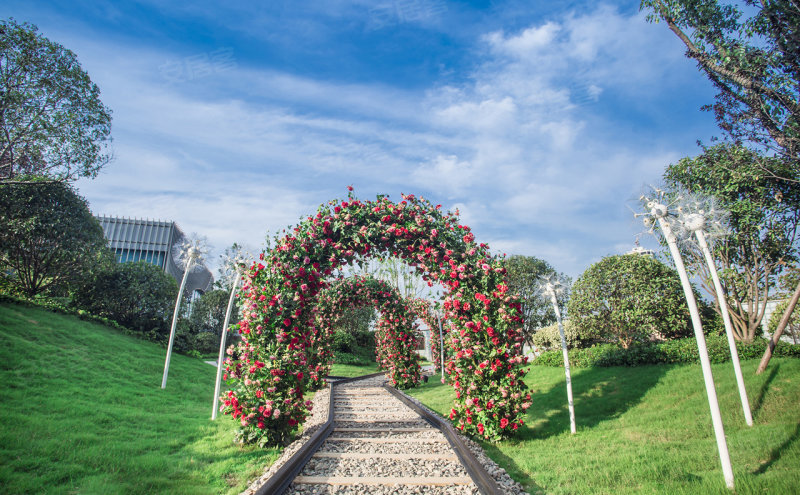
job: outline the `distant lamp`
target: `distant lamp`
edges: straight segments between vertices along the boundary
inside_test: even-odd
[[[203,258],[207,251],[205,240],[194,235],[173,247],[173,259],[176,265],[183,269],[184,273],[177,297],[174,311],[161,388],[165,390],[167,381],[171,355],[172,351],[181,301],[189,273],[194,270],[202,267]]]
[[[557,324],[560,336],[565,370],[568,404],[570,419],[570,429],[572,434],[576,434],[576,425],[574,407],[569,360],[566,339],[560,310],[558,306],[558,296],[563,294],[565,287],[558,277],[553,274],[546,277],[541,277],[538,289],[538,292],[551,300],[557,319]]]
[[[221,383],[222,369],[226,339],[233,303],[239,282],[252,256],[242,250],[238,249],[222,262],[227,269],[231,290],[221,334],[219,354],[217,364],[217,369],[211,419],[215,420],[217,416]]]

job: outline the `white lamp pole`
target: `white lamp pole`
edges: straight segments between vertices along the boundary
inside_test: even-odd
[[[555,311],[561,342],[564,363],[570,422],[570,428],[571,434],[576,434],[576,426],[573,395],[571,381],[571,374],[566,339],[560,311],[558,304],[556,293],[560,288],[560,283],[557,279],[555,283],[550,280],[546,280],[541,284],[541,289],[544,294],[549,295]]]
[[[444,384],[444,345],[442,325],[441,316],[437,311],[437,317],[439,330],[440,340],[439,344],[440,350],[440,360],[441,380]]]
[[[226,336],[231,316],[233,303],[235,296],[239,280],[239,271],[237,268],[236,272],[236,276],[233,280],[233,283],[228,303],[220,341],[220,347],[218,359],[213,403],[211,420],[215,420],[217,416],[218,406],[218,401],[220,393],[222,371],[223,359],[225,350]]]
[[[176,301],[170,334],[161,388],[165,390],[169,369],[170,361],[174,340],[182,295],[187,281],[188,276],[192,269],[196,264],[201,263],[204,253],[204,240],[193,236],[192,238],[185,240],[181,246],[175,246],[177,257],[176,262],[179,266],[184,265],[184,273]]]
[[[753,426],[753,421],[751,411],[741,369],[738,353],[733,335],[732,325],[725,296],[712,255],[709,248],[703,229],[706,223],[705,217],[700,213],[693,213],[683,217],[683,223],[687,230],[694,232],[700,247],[703,252],[713,281],[725,328],[741,402],[745,419],[748,426]]]
[[[677,240],[666,217],[669,215],[667,206],[656,201],[648,201],[647,206],[650,210],[649,214],[658,221],[668,245],[680,277],[695,333],[705,384],[716,440],[724,477],[727,487],[732,490],[734,489],[734,478],[715,388],[701,322],[696,302],[684,264],[677,245]]]
[[[194,262],[194,258],[190,257],[187,263],[177,297],[173,317],[165,364],[162,381],[161,388],[165,390],[169,369],[170,361],[176,330],[177,321],[179,313],[179,309],[182,296],[188,276]]]

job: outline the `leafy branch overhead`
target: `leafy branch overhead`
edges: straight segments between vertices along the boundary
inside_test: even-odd
[[[37,27],[27,23],[19,24],[13,19],[0,21],[0,182],[26,181],[33,176],[45,177],[52,181],[71,181],[81,177],[95,177],[100,169],[111,159],[111,112],[100,100],[100,91],[82,68],[75,53],[37,33]]]
[[[800,41],[800,4],[793,0],[754,1],[746,0],[743,7],[709,0],[643,0],[640,7],[649,12],[648,19],[652,22],[664,22],[686,47],[686,55],[697,61],[699,67],[719,90],[715,103],[705,108],[713,111],[720,127],[734,142],[748,143],[757,149],[770,150],[790,161],[796,174],[800,165]]]

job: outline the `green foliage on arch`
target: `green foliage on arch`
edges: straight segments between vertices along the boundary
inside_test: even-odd
[[[524,383],[520,308],[518,300],[510,294],[501,260],[491,254],[486,244],[477,244],[468,226],[458,224],[458,217],[410,194],[397,203],[380,196],[375,201],[362,201],[350,195],[344,200],[334,200],[320,207],[316,215],[307,217],[275,243],[275,247],[261,255],[261,262],[252,265],[242,292],[241,344],[226,362],[226,379],[234,379],[233,389],[224,396],[222,410],[242,423],[241,440],[271,445],[288,439],[307,414],[310,404],[303,399],[309,384],[319,379],[320,370],[310,366],[316,329],[315,316],[319,292],[328,286],[334,269],[362,258],[398,257],[416,268],[429,284],[439,283],[448,290],[443,307],[451,329],[446,343],[454,352],[446,363],[446,371],[457,395],[449,418],[462,430],[492,441],[511,435],[520,425],[530,399]]]

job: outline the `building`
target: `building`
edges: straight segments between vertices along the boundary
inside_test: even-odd
[[[624,254],[628,254],[626,255],[635,254],[649,256],[653,257],[656,254],[653,250],[645,248],[640,245],[638,237],[635,242],[635,246],[628,252]]]
[[[101,216],[95,216],[103,229],[105,237],[109,242],[109,246],[115,254],[118,262],[128,262],[145,261],[160,267],[180,284],[183,277],[183,269],[178,266],[173,258],[173,248],[185,240],[185,235],[174,222]],[[186,289],[193,298],[211,289],[214,280],[211,272],[205,265],[201,265],[200,269],[195,268],[188,276],[186,284]]]

